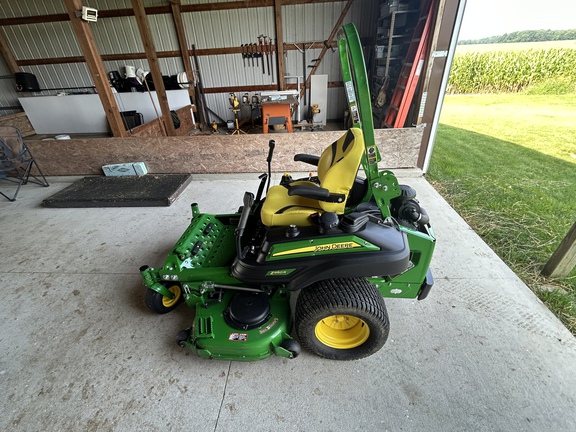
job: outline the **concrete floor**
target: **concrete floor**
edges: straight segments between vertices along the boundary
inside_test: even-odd
[[[430,216],[439,241],[432,265],[436,283],[426,301],[386,300],[391,322],[390,339],[381,351],[367,359],[351,362],[328,361],[305,352],[293,361],[276,357],[253,363],[203,360],[175,345],[176,332],[191,325],[191,309],[183,305],[170,315],[156,316],[145,307],[138,268],[146,263],[157,267],[190,221],[190,202],[198,202],[202,212],[230,212],[239,208],[244,190],[257,190],[257,176],[198,176],[171,207],[143,208],[43,209],[40,201],[69,185],[75,178],[51,178],[51,187],[24,186],[16,203],[0,200],[0,284],[5,300],[0,305],[3,323],[0,329],[0,431],[276,431],[576,431],[576,340],[421,176],[398,171],[403,183],[413,185]]]

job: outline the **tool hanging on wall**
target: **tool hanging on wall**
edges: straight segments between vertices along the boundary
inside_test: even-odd
[[[265,74],[265,65],[263,55],[263,39],[264,35],[261,34],[258,38],[259,44],[259,57],[263,58],[262,59],[262,69],[263,69],[262,73]]]
[[[272,39],[271,42],[271,49],[272,47],[271,56],[271,63],[272,77],[272,81],[273,83],[275,79],[274,74],[274,61],[275,63],[274,57],[276,54],[276,38],[272,46]]]
[[[323,43],[326,48],[331,50],[332,53],[336,52],[336,50],[333,46],[329,45],[328,40],[324,40]]]
[[[306,77],[307,68],[306,53],[306,52],[314,47],[314,44],[311,44],[307,49],[305,43],[302,43],[302,50],[297,44],[293,44],[298,51],[303,55],[303,77]],[[300,92],[301,96],[299,96],[303,98],[303,105],[307,105],[306,90],[306,82],[304,79],[304,83],[302,89],[298,88],[299,93]],[[314,59],[313,62],[318,61],[318,59]]]
[[[316,67],[316,63],[322,60],[319,58],[315,58],[317,59],[312,59],[311,62],[315,64],[311,65],[306,66],[314,70]],[[309,85],[307,89],[308,93],[308,100],[310,100],[311,96],[311,85]],[[305,84],[306,86],[306,81]]]
[[[250,53],[252,65],[253,68],[255,66],[255,62],[254,61],[255,55],[254,48],[255,44],[253,43],[251,43],[250,46]]]
[[[307,66],[307,68],[313,69],[316,68],[316,63],[320,61],[322,59],[317,58],[316,59],[312,59],[311,61],[313,64]],[[311,95],[310,96],[311,91],[311,87],[309,85],[307,89],[308,93],[308,99],[310,99]],[[306,98],[306,94],[304,97]]]
[[[306,67],[307,62],[306,61],[306,44],[304,43],[302,44],[303,50],[302,49],[303,59],[303,75],[305,78],[307,72]],[[304,82],[304,89],[303,104],[306,105],[307,105],[306,91],[306,82]]]
[[[264,40],[264,42],[266,46],[266,58],[268,75],[270,76],[270,43],[269,39],[267,42],[267,38],[265,35]]]
[[[252,45],[251,43],[247,43],[243,45],[245,50],[244,54],[245,58],[247,61],[247,66],[249,67],[253,66],[253,62]]]
[[[246,66],[246,57],[245,48],[245,44],[241,44],[242,56],[244,69]]]

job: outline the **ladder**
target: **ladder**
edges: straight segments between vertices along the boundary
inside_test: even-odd
[[[429,0],[424,4],[418,21],[415,28],[413,38],[410,43],[399,77],[383,121],[382,127],[389,128],[400,128],[404,127],[410,106],[412,102],[424,64],[429,40],[431,34],[432,12],[435,0]]]

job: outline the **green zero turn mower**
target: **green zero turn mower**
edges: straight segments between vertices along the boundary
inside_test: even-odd
[[[162,268],[140,267],[146,289],[145,302],[156,313],[168,313],[184,301],[196,311],[192,326],[178,334],[178,343],[205,358],[245,361],[263,359],[273,354],[293,359],[300,353],[300,345],[321,357],[338,360],[353,360],[372,355],[386,343],[389,330],[389,321],[383,297],[425,299],[434,283],[429,267],[435,244],[435,238],[426,213],[417,200],[415,191],[410,186],[400,185],[392,172],[378,169],[379,152],[375,143],[370,100],[363,55],[357,31],[353,24],[347,24],[339,31],[338,44],[344,81],[353,127],[319,156],[300,154],[294,160],[317,166],[317,177],[295,180],[285,173],[279,185],[270,186],[270,167],[274,146],[271,140],[268,155],[268,173],[260,176],[261,182],[256,195],[246,191],[238,213],[217,215],[201,213],[197,204],[192,204],[192,221],[168,255]],[[289,296],[299,290],[294,312],[295,329],[299,342],[291,337],[293,318]]]

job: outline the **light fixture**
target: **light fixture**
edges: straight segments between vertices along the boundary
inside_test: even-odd
[[[81,19],[88,22],[96,22],[97,20],[98,13],[97,9],[84,6],[82,8],[81,15]]]

